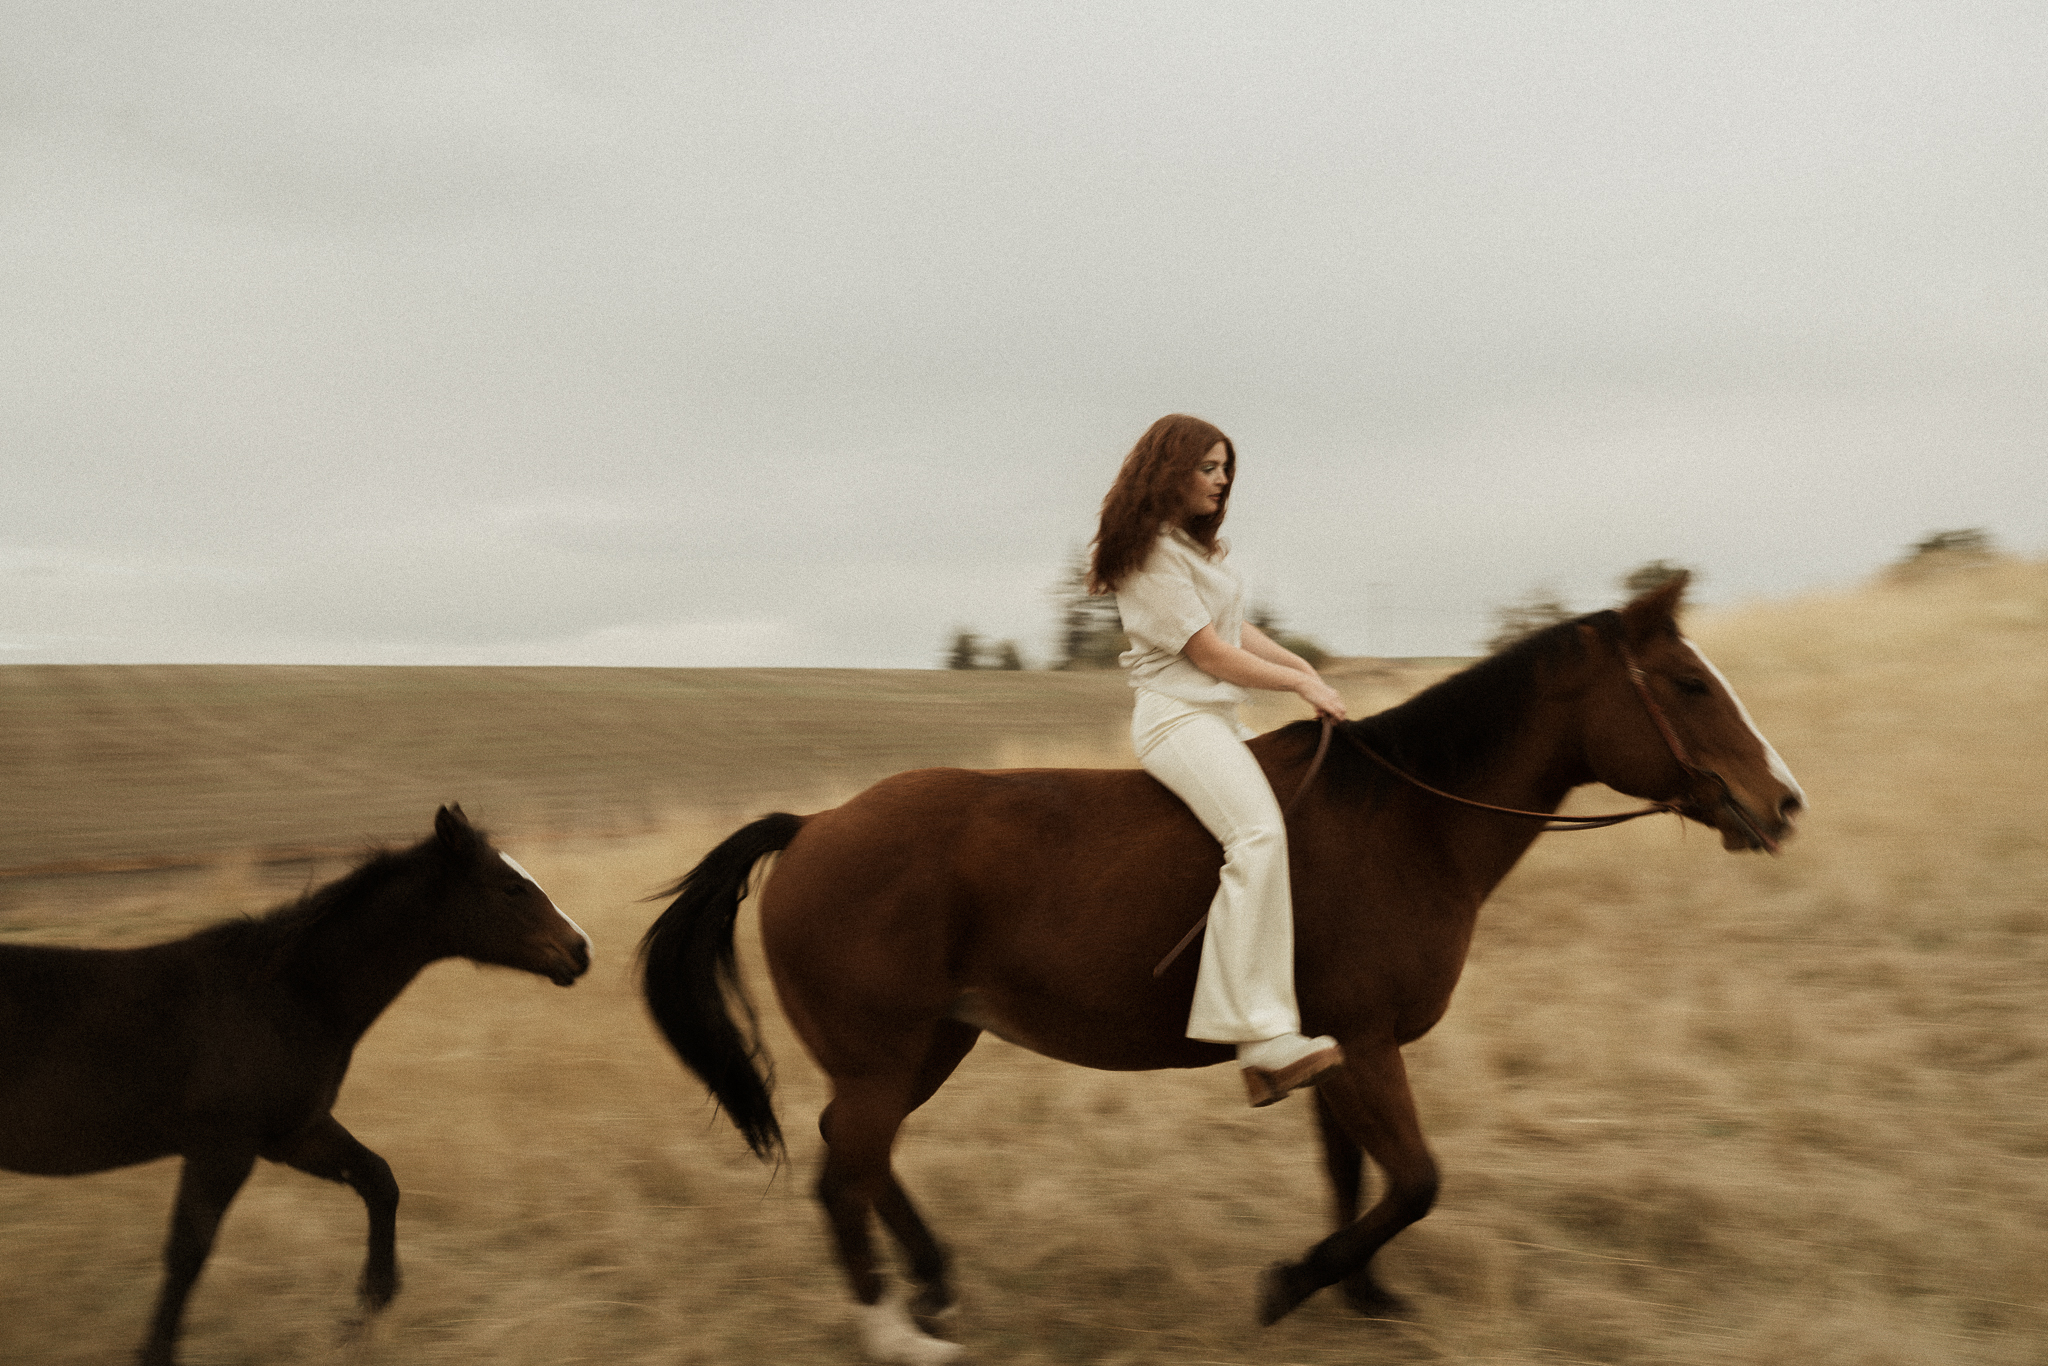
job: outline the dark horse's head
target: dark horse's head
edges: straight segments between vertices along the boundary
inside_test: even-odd
[[[1617,790],[1650,800],[1671,802],[1685,816],[1719,830],[1726,850],[1775,850],[1793,831],[1794,816],[1805,804],[1804,793],[1774,748],[1759,732],[1724,676],[1680,631],[1676,615],[1689,576],[1681,574],[1614,611],[1598,613],[1560,629],[1575,629],[1596,666],[1588,677],[1583,715],[1585,756],[1598,779]]]
[[[437,814],[434,834],[419,850],[444,863],[447,875],[437,917],[437,945],[445,954],[534,973],[569,987],[590,965],[590,938],[559,909],[530,875],[508,855],[496,850],[485,836],[469,823],[459,806],[443,806]]]

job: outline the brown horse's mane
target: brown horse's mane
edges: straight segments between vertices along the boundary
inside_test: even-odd
[[[1608,609],[1552,625],[1504,648],[1384,711],[1342,724],[1352,735],[1407,772],[1442,787],[1483,772],[1516,731],[1524,709],[1537,692],[1538,679],[1553,666],[1576,663],[1583,657],[1584,640],[1579,627],[1590,626],[1605,638],[1620,630],[1619,613]],[[1333,773],[1376,787],[1397,781],[1350,746],[1334,746],[1330,755]],[[1298,722],[1305,734],[1312,736],[1315,722]]]
[[[310,890],[261,914],[224,919],[189,936],[192,941],[205,940],[223,951],[251,958],[273,966],[281,963],[318,927],[361,911],[393,883],[415,869],[432,848],[433,840],[403,849],[373,849],[359,865],[341,877]]]

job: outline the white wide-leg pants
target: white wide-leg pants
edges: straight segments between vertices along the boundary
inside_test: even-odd
[[[1222,846],[1225,857],[1219,889],[1210,907],[1187,1035],[1206,1042],[1246,1043],[1299,1032],[1299,1015],[1293,979],[1293,925],[1284,816],[1263,771],[1243,741],[1251,734],[1237,721],[1235,705],[1205,706],[1184,702],[1138,688],[1131,733],[1142,766],[1182,799]]]

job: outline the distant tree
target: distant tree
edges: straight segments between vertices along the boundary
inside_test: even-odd
[[[1998,553],[1994,539],[1988,529],[1968,528],[1932,532],[1914,545],[1890,567],[1890,575],[1897,579],[1914,579],[1949,570],[1984,565],[1995,559]]]
[[[1072,556],[1053,593],[1059,620],[1058,655],[1051,667],[1061,670],[1115,668],[1119,655],[1129,648],[1112,595],[1090,595],[1087,589],[1088,558],[1085,550]]]
[[[1538,587],[1516,602],[1495,608],[1493,614],[1495,628],[1482,644],[1482,649],[1489,654],[1498,652],[1547,627],[1570,618],[1576,614],[1548,587]]]
[[[1015,640],[1005,640],[991,644],[985,643],[977,633],[963,626],[954,633],[945,655],[945,668],[952,670],[1021,670],[1025,667]]]
[[[1692,572],[1686,567],[1660,558],[1649,561],[1631,571],[1619,581],[1624,592],[1632,598],[1661,587],[1678,576]],[[1694,582],[1698,581],[1698,575],[1693,573]]]
[[[1253,608],[1247,619],[1281,646],[1299,656],[1313,667],[1320,667],[1330,656],[1330,652],[1313,638],[1287,630],[1275,609],[1266,604],[1257,604]]]

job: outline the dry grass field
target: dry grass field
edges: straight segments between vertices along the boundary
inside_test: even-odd
[[[1384,1278],[1415,1303],[1409,1322],[1361,1322],[1327,1293],[1269,1331],[1250,1323],[1257,1270],[1322,1235],[1324,1199],[1306,1104],[1250,1113],[1227,1072],[1122,1076],[1073,1071],[989,1041],[906,1130],[900,1166],[960,1262],[963,1342],[985,1363],[1742,1363],[1835,1366],[2048,1363],[2048,991],[2048,834],[2038,790],[2048,767],[2048,564],[2010,564],[1703,618],[1694,629],[1806,785],[1814,807],[1783,859],[1726,855],[1709,833],[1663,821],[1545,839],[1490,904],[1450,1018],[1410,1052],[1415,1086],[1447,1180],[1437,1211],[1383,1254]],[[364,737],[442,683],[394,671],[354,701],[275,713],[258,686],[233,706],[189,680],[99,674],[100,702],[56,678],[5,670],[10,864],[422,833],[434,801],[458,795],[594,935],[600,963],[574,990],[457,963],[431,968],[367,1038],[337,1115],[397,1170],[407,1290],[366,1339],[338,1346],[363,1239],[361,1207],[349,1191],[266,1167],[234,1206],[188,1322],[190,1363],[685,1364],[855,1361],[850,1319],[809,1195],[819,1083],[770,1012],[792,1167],[760,1167],[652,1036],[630,987],[631,948],[655,909],[635,899],[682,871],[741,818],[784,800],[830,800],[886,762],[1120,762],[1114,680],[942,675],[686,677],[649,749],[689,750],[688,764],[633,753],[641,721],[614,698],[580,713],[576,679],[505,681],[528,699],[478,694],[464,752],[417,723],[409,746]],[[129,1352],[146,1316],[175,1169],[162,1164],[65,1182],[0,1175],[0,1362],[107,1363]],[[87,941],[154,937],[273,901],[309,872],[227,859],[196,872],[0,881],[0,936]],[[1414,680],[1360,675],[1345,681],[1356,705],[1386,701]],[[189,819],[151,794],[187,782],[211,795]],[[119,759],[73,768],[102,746],[154,771],[130,782]],[[351,759],[363,767],[323,788],[306,774]],[[793,704],[768,693],[826,683],[830,697]],[[706,776],[705,801],[671,779],[692,763]]]

